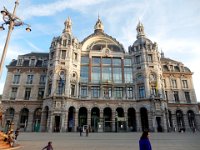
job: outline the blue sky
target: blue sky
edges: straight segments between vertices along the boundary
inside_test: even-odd
[[[25,26],[15,28],[12,34],[6,58],[5,65],[9,64],[12,59],[17,59],[17,56],[23,54],[31,52],[48,52],[52,38],[55,36],[59,36],[64,28],[64,21],[70,16],[73,24],[72,28],[74,36],[78,38],[81,41],[93,32],[96,21],[99,14],[104,26],[104,31],[109,35],[115,38],[125,46],[123,47],[127,50],[129,45],[132,45],[136,38],[136,31],[135,29],[139,18],[144,25],[146,36],[151,40],[158,43],[159,50],[164,52],[166,57],[182,62],[194,72],[193,81],[198,101],[200,101],[200,84],[198,77],[200,74],[200,70],[198,66],[200,63],[199,55],[200,57],[200,12],[200,0],[127,0],[21,0],[16,13],[25,23],[31,24],[32,32],[29,33],[25,32]],[[0,0],[0,10],[2,10],[4,5],[8,10],[12,12],[15,0]],[[2,51],[7,33],[7,29],[0,32],[0,55]],[[0,82],[0,94],[2,93],[7,69],[4,67],[2,76]],[[0,23],[3,23],[2,16],[0,16]]]

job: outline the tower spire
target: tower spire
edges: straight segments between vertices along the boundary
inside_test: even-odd
[[[139,20],[136,30],[137,30],[137,39],[143,37],[145,37],[144,28],[143,24],[139,21],[141,20]]]
[[[63,31],[63,33],[67,33],[71,34],[72,30],[72,22],[69,16],[66,21],[64,23],[65,27]]]
[[[98,19],[94,27],[94,31],[95,33],[98,32],[104,32],[104,27],[102,21],[101,22],[100,18],[98,13]]]

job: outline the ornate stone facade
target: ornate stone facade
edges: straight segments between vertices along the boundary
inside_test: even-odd
[[[126,53],[123,46],[116,39],[108,35],[104,31],[104,27],[99,17],[96,23],[93,33],[80,42],[72,35],[72,22],[69,17],[65,22],[65,27],[61,36],[53,38],[49,53],[31,53],[18,56],[18,60],[14,60],[7,66],[8,71],[2,99],[3,109],[3,125],[6,130],[9,126],[10,122],[14,122],[15,128],[19,127],[25,131],[33,131],[37,132],[41,131],[56,132],[71,132],[76,131],[81,127],[88,126],[92,132],[110,132],[139,131],[147,129],[151,131],[162,132],[177,130],[183,130],[190,131],[194,128],[199,129],[200,125],[199,111],[194,88],[192,81],[192,73],[183,63],[164,57],[164,54],[159,52],[157,43],[154,43],[145,36],[144,27],[140,21],[136,27],[137,33],[137,39],[128,49]]]

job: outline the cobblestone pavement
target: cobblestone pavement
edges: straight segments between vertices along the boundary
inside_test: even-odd
[[[49,142],[47,141],[52,141],[52,144],[55,150],[138,150],[138,141],[142,133],[90,133],[87,138],[84,133],[82,137],[79,136],[79,133],[20,133],[18,143],[22,146],[19,150],[40,150]],[[152,146],[153,150],[200,150],[200,132],[196,133],[150,133],[150,139]]]

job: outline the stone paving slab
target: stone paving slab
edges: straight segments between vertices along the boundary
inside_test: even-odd
[[[79,136],[79,133],[20,133],[18,141],[23,147],[20,148],[20,150],[40,150],[49,142],[47,141],[52,141],[52,144],[55,150],[138,150],[138,141],[142,133],[90,133],[87,138],[84,133],[82,137]],[[200,150],[200,133],[194,133],[150,133],[150,139],[152,146],[153,150]]]

